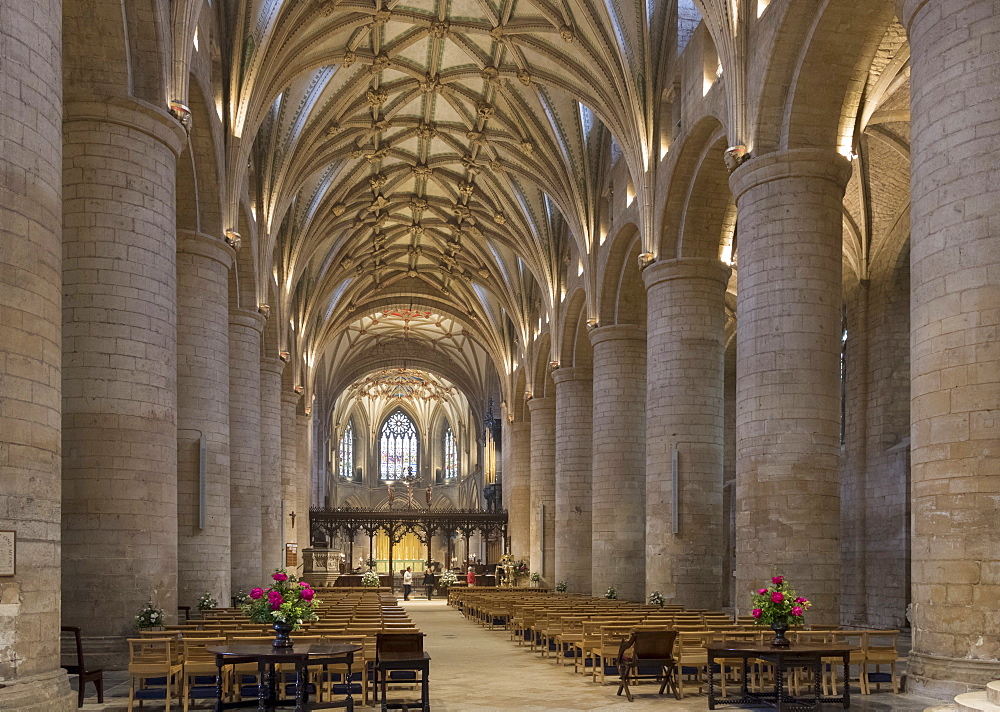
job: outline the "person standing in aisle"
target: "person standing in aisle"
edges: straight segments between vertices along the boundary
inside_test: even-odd
[[[403,573],[404,602],[409,600],[409,596],[412,590],[412,582],[413,578],[412,576],[411,567],[408,566]]]
[[[435,575],[429,563],[425,568],[422,584],[426,589],[427,600],[432,600],[432,595],[435,582]]]

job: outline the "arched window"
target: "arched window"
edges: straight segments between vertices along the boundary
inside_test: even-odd
[[[458,475],[458,453],[454,434],[449,424],[446,428],[443,441],[444,451],[444,455],[443,459],[444,465],[444,475],[445,479],[455,479]]]
[[[353,421],[350,421],[344,431],[339,443],[339,472],[342,479],[349,480],[354,478],[355,466],[355,449]]]
[[[382,427],[380,437],[380,475],[383,480],[396,480],[408,474],[418,476],[418,437],[416,428],[412,420],[401,410],[396,410],[387,418]]]

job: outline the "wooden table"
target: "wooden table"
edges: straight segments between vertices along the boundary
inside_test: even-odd
[[[208,647],[208,651],[216,656],[217,675],[215,712],[228,709],[245,708],[255,703],[259,712],[269,712],[281,707],[294,706],[295,712],[343,706],[350,712],[355,708],[351,690],[351,669],[355,653],[362,649],[362,645],[352,644],[309,643],[294,644],[292,648],[274,648],[270,643],[256,644],[237,644]],[[310,665],[331,665],[346,665],[347,696],[343,702],[333,703],[310,704],[308,698],[308,669]],[[259,674],[258,697],[257,702],[223,702],[223,666],[256,662]],[[280,697],[274,668],[279,664],[294,665],[296,674],[295,695],[294,700]]]
[[[707,645],[709,689],[708,705],[710,710],[715,709],[715,704],[733,704],[774,707],[780,712],[787,709],[818,709],[821,703],[841,703],[846,710],[850,705],[849,672],[851,651],[857,649],[848,645],[820,643],[810,644],[792,644],[788,647],[779,647],[748,641],[717,642]],[[743,662],[740,697],[717,698],[715,692],[714,666],[717,658],[740,658]],[[844,673],[844,691],[842,697],[822,697],[822,659],[837,657],[842,658]],[[749,663],[750,659],[760,659],[775,666],[775,692],[751,693],[748,688]],[[807,667],[814,671],[814,694],[808,698],[793,697],[786,691],[785,680],[786,669],[796,667]]]

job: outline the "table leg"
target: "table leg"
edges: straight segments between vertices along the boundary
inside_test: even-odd
[[[223,706],[223,657],[217,654],[216,659],[217,670],[216,691],[217,698],[214,708],[216,712],[222,712]]]
[[[784,668],[783,663],[780,659],[775,665],[776,704],[776,708],[777,712],[782,712],[783,708],[784,684]]]
[[[814,671],[814,707],[818,710],[821,703],[822,691],[823,661],[818,656]]]
[[[845,653],[843,657],[844,679],[843,707],[846,709],[850,707],[850,686],[849,682],[850,662],[850,653]]]
[[[422,712],[429,712],[430,708],[429,699],[429,665],[422,670]]]
[[[304,712],[304,708],[306,689],[308,682],[308,667],[302,663],[297,663],[295,667],[296,672],[295,693],[295,712]]]
[[[346,684],[347,695],[345,701],[345,707],[348,712],[353,712],[354,708],[354,702],[352,694],[352,688],[353,680],[352,671],[353,653],[349,653],[347,659],[345,680]]]
[[[749,672],[750,670],[749,657],[742,657],[742,668],[741,691],[742,697],[746,698],[749,692],[748,687]]]
[[[268,665],[264,662],[258,662],[258,712],[267,712],[268,708],[269,696]]]
[[[714,671],[714,664],[715,658],[712,656],[708,656],[708,706],[709,710],[715,710],[715,694]]]

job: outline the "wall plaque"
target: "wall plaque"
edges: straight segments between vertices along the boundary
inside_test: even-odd
[[[16,572],[16,532],[12,530],[0,530],[0,576],[14,576]]]

